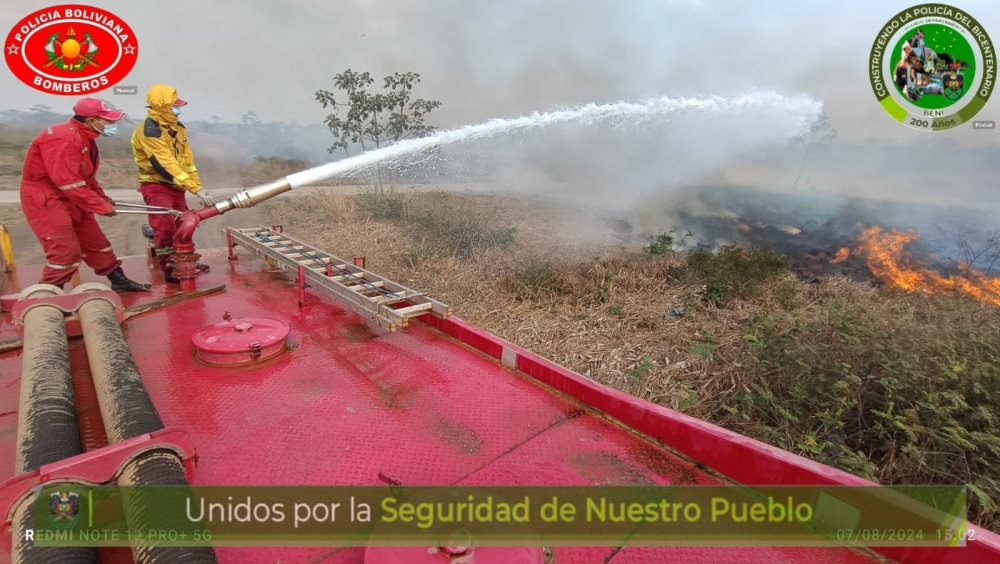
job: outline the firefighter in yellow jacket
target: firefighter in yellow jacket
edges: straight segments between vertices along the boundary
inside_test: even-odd
[[[147,205],[165,207],[181,211],[189,210],[185,198],[187,192],[196,195],[203,205],[214,205],[215,201],[202,187],[192,152],[188,143],[186,129],[178,120],[181,109],[187,102],[179,98],[175,89],[166,85],[155,85],[150,88],[147,94],[148,117],[145,121],[138,124],[131,137],[134,159],[139,169],[140,190]],[[149,215],[149,224],[154,233],[154,245],[167,282],[178,282],[168,267],[176,225],[172,215]]]

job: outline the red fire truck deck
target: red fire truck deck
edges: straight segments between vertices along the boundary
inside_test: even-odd
[[[428,314],[391,333],[320,293],[306,288],[303,306],[295,276],[238,247],[238,261],[228,261],[226,249],[201,250],[201,261],[212,269],[196,279],[199,288],[222,284],[224,289],[127,318],[121,326],[150,397],[167,427],[185,430],[198,453],[193,485],[381,485],[386,477],[406,485],[708,485],[730,482],[749,484],[868,484],[858,478],[603,386],[454,317],[443,319]],[[878,559],[874,554],[840,548],[655,548],[626,546],[617,548],[555,547],[555,563],[709,562],[760,563],[770,562],[859,563]],[[272,359],[240,367],[212,366],[199,360],[191,339],[195,331],[228,318],[277,318],[290,326],[286,350]],[[22,349],[0,353],[0,483],[14,476]],[[70,355],[80,433],[85,453],[108,445],[82,338],[70,338]],[[362,563],[365,548],[217,548],[220,562],[295,562]],[[883,557],[906,562],[984,562],[1000,552],[994,536],[984,533],[978,546],[955,549],[881,549]],[[128,276],[154,284],[151,292],[121,295],[125,307],[151,302],[178,293],[145,256],[125,259]],[[20,265],[8,272],[0,293],[10,294],[38,281],[41,265]],[[132,562],[132,553],[126,547],[100,550],[102,562]],[[0,325],[0,343],[18,339],[9,311]],[[80,282],[104,281],[81,267]]]

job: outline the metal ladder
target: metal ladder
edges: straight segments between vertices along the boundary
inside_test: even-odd
[[[392,332],[401,327],[406,327],[410,318],[430,313],[442,319],[452,316],[451,307],[331,254],[284,234],[279,226],[259,227],[238,229],[229,227],[225,230],[231,260],[237,260],[233,246],[242,246],[267,259],[269,263],[283,270],[293,269],[298,272],[299,302],[302,306],[306,280],[350,309]]]

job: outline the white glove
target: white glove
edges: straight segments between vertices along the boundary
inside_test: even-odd
[[[203,205],[209,206],[214,205],[218,202],[206,191],[202,190],[197,193],[196,195],[200,200]]]

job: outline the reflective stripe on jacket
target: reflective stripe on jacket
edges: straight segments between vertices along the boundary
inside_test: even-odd
[[[151,88],[147,96],[148,116],[145,121],[138,124],[131,137],[134,158],[139,170],[138,182],[143,183],[159,183],[172,186],[177,189],[197,193],[202,187],[192,152],[188,143],[186,129],[177,119],[172,110],[172,106],[177,97],[176,90],[168,86],[158,85]]]

